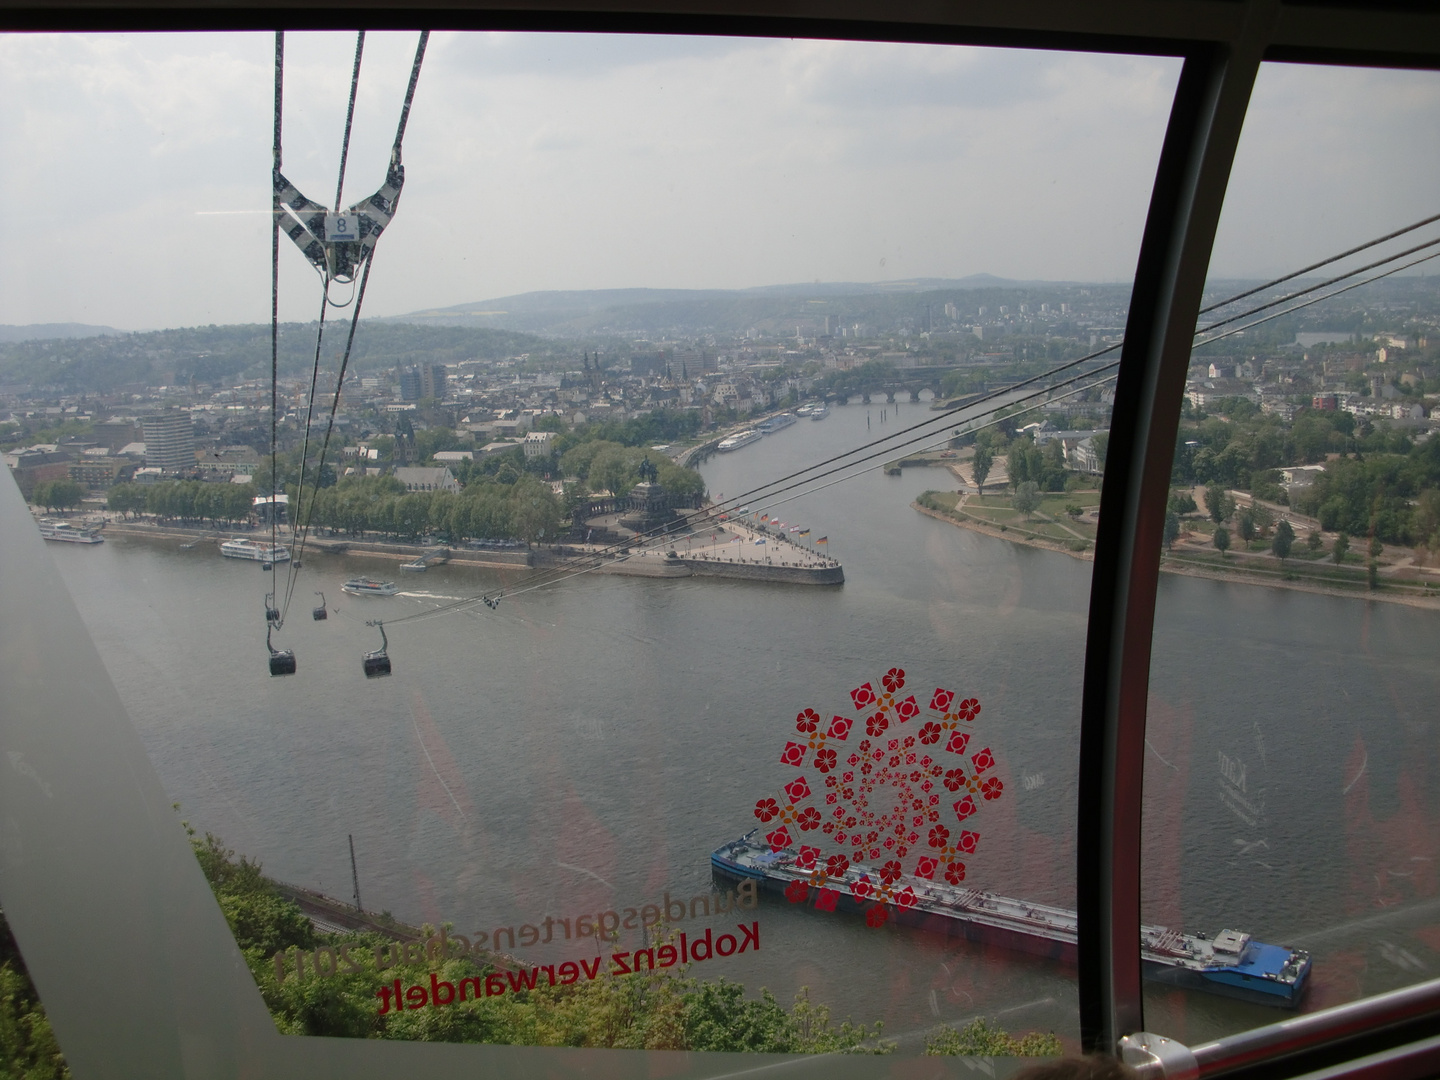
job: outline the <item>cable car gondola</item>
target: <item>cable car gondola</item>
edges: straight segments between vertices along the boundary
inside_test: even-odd
[[[382,638],[382,647],[378,650],[364,654],[363,661],[363,670],[367,678],[372,678],[388,676],[392,674],[392,667],[388,652],[388,640],[385,634],[383,623],[376,621],[369,624],[375,626],[380,630]]]
[[[282,676],[295,674],[297,669],[296,659],[293,650],[276,650],[271,643],[269,630],[267,630],[267,647],[269,651],[269,671],[271,676]]]
[[[315,621],[322,621],[328,619],[328,613],[323,592],[316,591],[315,595],[320,597],[320,605],[312,610],[312,619]]]

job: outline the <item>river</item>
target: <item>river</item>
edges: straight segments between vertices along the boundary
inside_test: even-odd
[[[706,892],[709,851],[754,826],[753,805],[795,774],[778,759],[801,708],[845,712],[849,690],[901,665],[918,697],[941,685],[981,701],[974,737],[993,749],[1006,792],[977,818],[982,838],[966,883],[1005,894],[1072,906],[1079,701],[1091,563],[957,529],[909,508],[920,490],[956,486],[945,470],[908,469],[899,478],[872,471],[769,510],[824,537],[847,571],[842,588],[584,575],[509,600],[392,629],[393,677],[366,681],[359,657],[380,643],[365,618],[398,616],[520,581],[524,572],[448,567],[402,576],[393,561],[307,553],[293,609],[278,643],[297,651],[297,676],[267,677],[263,606],[269,576],[214,549],[116,538],[100,546],[48,545],[167,787],[189,821],[261,861],[271,875],[348,898],[351,888],[347,835],[354,835],[363,904],[412,922],[450,920],[464,934]],[[1146,797],[1146,920],[1211,933],[1230,926],[1315,952],[1309,1009],[1434,975],[1440,956],[1435,914],[1440,816],[1429,780],[1436,765],[1437,619],[1431,611],[1163,574],[1155,649]],[[694,974],[768,987],[787,1004],[799,988],[859,1023],[882,1019],[908,1052],[925,1026],[984,1013],[1009,1028],[1078,1036],[1074,972],[1023,956],[765,900],[759,911],[763,949],[696,967]],[[918,404],[834,406],[825,421],[801,421],[702,468],[711,494],[731,496],[926,415]],[[1280,1018],[1282,1013],[1193,992],[1147,990],[1149,1027],[1191,1041]],[[404,591],[392,599],[350,598],[338,586],[359,571],[397,580]],[[575,944],[516,950],[543,963],[574,958]],[[332,617],[311,622],[312,591],[324,590]]]

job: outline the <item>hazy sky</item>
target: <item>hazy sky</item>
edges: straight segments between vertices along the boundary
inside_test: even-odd
[[[986,273],[1029,280],[1129,280],[1179,61],[891,44],[493,34],[433,36],[405,144],[407,183],[398,217],[380,242],[365,311],[389,315],[534,290],[624,287],[737,287],[814,280],[876,281]],[[0,265],[0,323],[80,321],[130,329],[268,320],[272,35],[0,36],[0,171],[5,193]],[[1440,166],[1440,74],[1267,66],[1245,132],[1213,266],[1217,276],[1269,276],[1436,211]],[[354,35],[287,35],[285,171],[313,199],[332,202]],[[369,35],[344,200],[348,205],[380,186],[416,35]],[[282,318],[312,319],[320,302],[317,280],[289,243],[282,251]]]

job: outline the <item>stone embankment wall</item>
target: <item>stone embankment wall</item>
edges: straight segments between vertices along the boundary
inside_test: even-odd
[[[778,566],[752,563],[736,563],[682,558],[677,560],[685,565],[695,576],[714,576],[763,581],[803,584],[841,584],[845,581],[843,567],[839,565],[819,567]]]

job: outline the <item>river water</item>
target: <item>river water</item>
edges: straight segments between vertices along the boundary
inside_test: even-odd
[[[982,701],[973,736],[994,750],[1005,795],[982,809],[967,884],[1033,900],[1073,905],[1076,748],[1090,563],[971,533],[916,513],[908,504],[922,489],[956,487],[946,470],[909,468],[899,478],[872,471],[768,510],[823,537],[847,570],[842,588],[584,575],[486,607],[393,627],[391,679],[366,681],[359,656],[380,643],[365,618],[394,618],[523,580],[524,572],[447,567],[407,576],[387,560],[309,554],[281,644],[297,651],[296,677],[267,677],[262,602],[270,579],[254,564],[222,559],[215,548],[113,538],[102,546],[49,545],[167,788],[188,820],[263,862],[268,874],[347,898],[352,891],[346,835],[354,835],[363,905],[411,922],[447,920],[465,934],[696,895],[710,889],[709,851],[754,826],[753,805],[795,775],[778,757],[801,708],[847,712],[849,690],[901,665],[918,697],[941,685]],[[1146,920],[1208,933],[1233,925],[1266,941],[1310,947],[1317,958],[1308,1009],[1435,975],[1440,962],[1435,906],[1440,817],[1429,781],[1436,762],[1437,616],[1413,608],[1163,575],[1155,652],[1146,796]],[[763,949],[695,967],[694,974],[768,987],[785,1003],[801,988],[859,1023],[882,1019],[908,1052],[925,1026],[984,1013],[1012,1029],[1078,1034],[1074,972],[1036,959],[765,900],[757,913]],[[703,466],[711,494],[732,496],[925,416],[919,404],[840,406]],[[1280,1018],[1275,1011],[1190,992],[1150,989],[1148,1026],[1191,1041]],[[338,586],[357,572],[398,580],[405,592],[389,600],[347,597]],[[594,953],[561,940],[518,952],[543,964]],[[331,619],[309,620],[313,589],[325,591]]]

